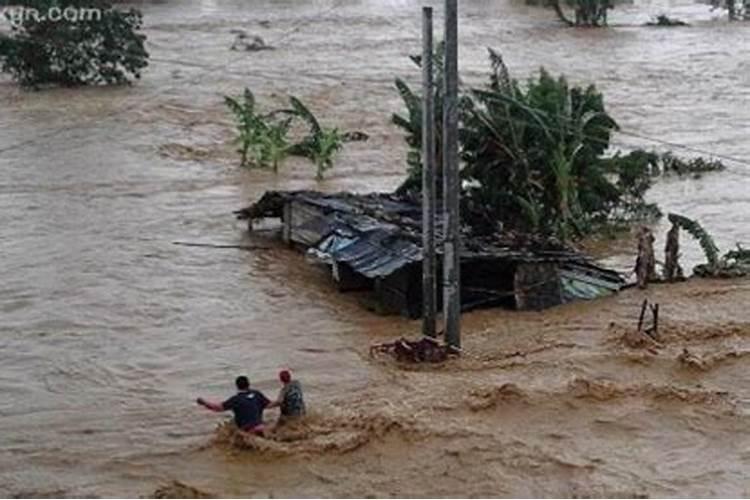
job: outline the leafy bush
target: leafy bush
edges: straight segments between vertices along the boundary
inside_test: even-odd
[[[461,158],[463,162],[462,218],[476,232],[495,232],[500,224],[511,229],[552,234],[565,238],[580,236],[590,232],[600,224],[639,217],[658,215],[658,209],[644,202],[643,195],[651,184],[657,158],[645,151],[604,157],[617,124],[606,112],[603,97],[593,85],[586,87],[570,86],[564,77],[555,78],[542,69],[537,76],[522,84],[511,78],[499,54],[490,50],[491,73],[489,83],[484,87],[464,90],[459,100]],[[408,117],[394,115],[394,122],[406,131],[410,152],[410,174],[401,191],[419,191],[421,132],[421,98],[402,81],[397,81],[397,87],[408,111]],[[436,112],[436,122],[441,121],[441,113]]]
[[[699,176],[704,173],[716,172],[726,170],[725,165],[720,161],[698,157],[688,160],[680,158],[669,152],[661,154],[662,167],[662,171],[665,175],[673,173],[679,176],[688,175]]]
[[[291,123],[291,118],[281,120],[277,119],[279,112],[263,115],[256,113],[256,100],[251,90],[246,88],[240,98],[225,96],[225,103],[234,116],[238,135],[235,142],[240,146],[238,151],[241,156],[241,166],[255,166],[263,168],[271,168],[275,173],[280,165],[289,153],[291,148],[287,138]]]
[[[668,216],[669,221],[674,225],[679,227],[689,233],[700,245],[703,251],[707,261],[707,268],[714,270],[718,269],[720,263],[719,256],[719,250],[710,234],[702,227],[700,223],[694,220],[678,214],[671,213]]]
[[[702,277],[709,277],[730,278],[747,276],[750,272],[750,251],[738,244],[736,250],[731,250],[720,257],[719,250],[712,237],[701,225],[698,221],[689,218],[678,214],[668,214],[669,221],[673,224],[673,228],[683,229],[695,239],[700,245],[706,258],[706,263],[695,266],[693,270],[696,275]]]
[[[270,168],[277,172],[279,166],[288,155],[302,156],[311,160],[316,167],[316,179],[321,180],[326,172],[332,168],[335,156],[342,148],[344,142],[351,141],[366,140],[367,136],[360,132],[341,133],[337,128],[324,128],[309,109],[297,97],[290,97],[291,109],[279,109],[266,114],[259,114],[256,110],[256,101],[252,92],[246,88],[240,98],[225,96],[225,103],[234,115],[238,134],[236,141],[240,147],[238,151],[241,156],[241,165]],[[288,136],[294,118],[301,120],[310,129],[299,143],[290,143]]]
[[[247,166],[251,157],[255,160],[258,156],[257,152],[262,118],[255,113],[255,98],[252,92],[246,88],[241,98],[236,98],[229,96],[224,97],[225,104],[230,110],[234,116],[238,135],[235,141],[240,147],[238,151],[241,156],[241,166]]]
[[[76,21],[66,20],[36,19],[32,16],[25,16],[13,25],[13,32],[7,37],[0,36],[0,67],[2,71],[10,74],[23,86],[37,88],[42,85],[55,84],[70,86],[89,84],[120,84],[129,82],[131,78],[140,78],[141,72],[147,65],[148,54],[144,46],[145,36],[139,33],[142,25],[142,14],[135,9],[124,11],[116,10],[108,0],[20,0],[13,2],[16,8],[35,9],[44,15],[51,8],[98,9],[100,16],[82,16]],[[11,18],[11,11],[6,12],[6,17]]]

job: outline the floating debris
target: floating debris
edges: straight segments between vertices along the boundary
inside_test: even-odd
[[[438,363],[446,361],[449,357],[458,355],[459,351],[452,347],[441,343],[434,338],[426,337],[416,341],[410,341],[403,337],[393,342],[372,345],[370,349],[370,355],[381,354],[387,354],[393,356],[398,362],[425,363]]]
[[[652,21],[647,22],[645,26],[664,27],[669,27],[688,26],[688,23],[681,20],[675,18],[671,18],[665,14],[660,14]]]
[[[236,51],[252,51],[273,50],[274,47],[267,45],[264,39],[257,35],[251,37],[246,33],[238,30],[236,37],[231,47],[231,50]]]

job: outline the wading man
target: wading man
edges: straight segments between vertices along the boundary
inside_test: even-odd
[[[206,408],[215,412],[222,412],[231,410],[234,415],[234,419],[237,426],[240,430],[257,435],[263,436],[265,431],[263,423],[263,411],[271,405],[271,401],[259,391],[250,388],[250,384],[247,376],[238,376],[235,381],[238,392],[233,396],[222,403],[216,403],[207,401],[202,398],[197,398],[197,403]]]
[[[288,370],[282,370],[279,374],[279,379],[282,384],[282,388],[279,393],[277,400],[269,406],[272,407],[280,407],[281,415],[279,419],[279,424],[286,420],[304,416],[306,411],[303,397],[302,388],[300,384],[297,380],[293,380]]]

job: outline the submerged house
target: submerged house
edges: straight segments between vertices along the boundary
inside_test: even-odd
[[[270,191],[251,206],[236,213],[240,219],[248,219],[251,231],[255,220],[271,218],[281,220],[281,238],[288,244],[306,251],[308,255],[329,267],[332,277],[340,291],[368,290],[373,291],[378,310],[383,313],[395,313],[415,318],[422,314],[422,263],[421,206],[392,194],[377,194],[357,195],[349,193],[328,194],[309,191]],[[466,234],[462,237],[461,260],[461,290],[462,310],[500,306],[522,310],[538,310],[576,300],[596,298],[613,293],[623,287],[624,281],[618,273],[595,265],[583,255],[556,243],[526,235],[508,235],[481,237]],[[440,253],[438,253],[438,284],[441,279]],[[441,223],[437,221],[439,242]],[[438,293],[438,305],[442,298]]]

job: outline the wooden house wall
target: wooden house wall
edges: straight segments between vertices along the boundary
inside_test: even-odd
[[[515,271],[514,284],[516,308],[520,310],[539,310],[563,304],[563,295],[558,263],[519,263]]]
[[[380,314],[397,314],[411,318],[417,318],[421,316],[422,303],[421,298],[421,262],[400,269],[392,274],[375,280],[375,292]]]
[[[284,220],[283,237],[285,242],[292,244],[298,244],[307,247],[317,244],[324,237],[327,230],[327,226],[324,222],[325,214],[322,209],[313,205],[303,202],[295,200],[290,200],[285,203],[284,210]]]

